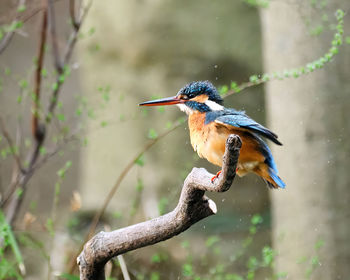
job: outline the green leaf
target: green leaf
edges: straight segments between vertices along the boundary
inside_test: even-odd
[[[57,108],[60,109],[63,107],[63,103],[60,101],[58,101],[57,104]]]
[[[91,27],[88,31],[88,35],[90,36],[94,34],[96,30],[95,27]]]
[[[26,6],[23,4],[19,5],[19,7],[17,8],[17,12],[24,12],[26,10]]]
[[[120,211],[116,211],[113,213],[113,217],[117,219],[118,219],[122,217],[122,213]]]
[[[159,272],[152,272],[150,279],[151,280],[160,280],[160,276]]]
[[[312,266],[319,266],[320,264],[319,260],[317,256],[315,256],[311,258],[310,262]]]
[[[263,222],[263,218],[260,216],[262,215],[256,214],[251,218],[251,224],[255,225],[260,224]]]
[[[248,259],[247,267],[251,270],[255,270],[258,266],[258,261],[256,257],[253,256]]]
[[[61,74],[58,79],[59,83],[62,83],[60,84],[64,83],[65,79],[65,75],[63,74]]]
[[[16,240],[11,227],[7,222],[4,214],[1,209],[0,212],[0,237],[4,242],[5,243],[1,246],[8,245],[9,245],[15,257],[17,263],[22,273],[26,270],[24,265],[23,258],[19,249],[19,247]],[[20,276],[19,279],[23,279]]]
[[[158,136],[157,131],[156,133],[155,129],[151,128],[148,133],[148,138],[152,139],[156,139]]]
[[[56,115],[58,120],[62,122],[64,122],[66,119],[64,114],[61,113]]]
[[[72,161],[67,161],[65,165],[65,168],[68,169],[72,166]]]
[[[57,84],[56,82],[52,84],[52,89],[53,91],[57,91],[58,89],[58,82]]]
[[[324,246],[325,241],[321,239],[317,241],[315,245],[315,249],[318,250]]]
[[[45,155],[47,152],[46,148],[42,146],[43,147],[40,147],[39,151],[41,155]]]
[[[21,79],[18,83],[21,89],[26,89],[28,86],[28,81],[24,79]]]
[[[174,124],[170,121],[167,121],[166,125],[166,129],[170,129],[173,125]]]
[[[16,191],[16,195],[17,197],[21,197],[23,194],[23,189],[22,188],[18,188]]]
[[[274,250],[270,247],[269,246],[265,246],[262,250],[263,263],[264,264],[262,265],[267,267],[272,265],[276,254]]]
[[[53,220],[50,218],[48,218],[46,224],[46,228],[52,237],[53,236],[55,235],[54,230]]]
[[[182,248],[187,249],[189,248],[190,244],[188,240],[186,240],[181,243]]]
[[[187,263],[183,265],[182,270],[183,274],[185,277],[189,277],[193,276],[194,272],[193,271],[193,266],[191,264]]]
[[[257,75],[253,75],[249,77],[249,81],[253,83],[257,83],[259,79]]]
[[[218,90],[220,95],[223,95],[227,93],[229,88],[227,87],[229,86],[225,85],[221,87],[220,86],[219,90]]]
[[[63,168],[57,171],[57,174],[62,180],[65,176],[65,171]]]
[[[143,182],[142,179],[138,179],[137,182],[136,188],[137,192],[141,192],[144,188]]]
[[[77,108],[75,112],[76,116],[79,116],[77,117],[81,116],[82,112],[82,110],[79,106],[79,108]]]
[[[216,235],[215,235],[208,237],[208,238],[205,243],[206,247],[210,248],[211,247],[215,244],[220,241],[220,237]]]
[[[256,226],[252,225],[253,226],[250,226],[249,230],[250,234],[254,235],[255,233],[256,235],[257,230]]]
[[[161,262],[161,258],[160,254],[157,253],[155,254],[151,257],[151,262],[154,263],[160,263]]]
[[[143,154],[141,155],[135,160],[135,164],[141,166],[141,167],[144,166],[144,158]]]
[[[48,74],[47,69],[43,68],[41,71],[42,78],[43,76],[44,78],[48,76]]]
[[[20,104],[22,103],[23,98],[20,94],[17,98],[17,103]]]
[[[1,151],[1,155],[3,159],[6,159],[7,157],[7,150],[6,149],[2,149]]]

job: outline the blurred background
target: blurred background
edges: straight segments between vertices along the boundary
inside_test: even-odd
[[[350,6],[347,0],[328,1],[320,0],[305,1],[253,0],[231,1],[116,1],[108,0],[87,2],[59,0],[55,1],[18,1],[6,0],[0,2],[0,153],[0,188],[2,213],[1,223],[3,248],[0,252],[0,279],[79,279],[75,259],[89,231],[112,230],[153,218],[170,211],[176,206],[184,179],[193,167],[204,167],[214,174],[219,169],[200,158],[192,149],[185,115],[175,107],[139,108],[138,103],[150,99],[175,95],[180,88],[193,80],[210,80],[225,97],[225,106],[245,111],[252,118],[276,132],[285,146],[271,146],[282,178],[287,184],[286,190],[270,190],[258,177],[251,175],[236,179],[229,193],[208,194],[217,203],[218,213],[198,223],[182,234],[164,242],[123,255],[131,279],[346,279],[350,273],[350,178],[348,170],[350,163],[350,125],[348,121],[350,106],[350,22],[348,14]],[[117,259],[108,264],[108,279],[125,279]],[[42,143],[36,133],[45,125],[45,139]],[[91,228],[97,212],[101,214],[96,227]],[[12,227],[14,242],[6,229],[9,223]],[[40,123],[32,133],[33,119]],[[237,90],[241,84],[247,85],[246,90]],[[41,54],[43,58],[42,68],[38,70]],[[55,104],[51,115],[49,104]],[[39,83],[40,99],[36,96]],[[47,31],[43,42],[42,30]],[[81,13],[85,14],[79,27]]]

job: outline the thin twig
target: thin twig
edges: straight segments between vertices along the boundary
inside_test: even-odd
[[[44,51],[46,40],[47,29],[48,15],[47,9],[43,10],[43,15],[41,29],[39,45],[38,50],[38,54],[37,59],[38,59],[36,67],[34,85],[34,93],[35,97],[33,101],[32,122],[32,134],[37,142],[42,142],[43,138],[44,138],[43,131],[39,126],[39,119],[40,99],[41,79],[42,75],[41,75],[44,59],[44,55],[45,51]]]
[[[47,0],[48,10],[49,27],[51,36],[52,44],[53,56],[54,58],[56,71],[58,72],[58,75],[61,75],[63,71],[63,66],[61,60],[60,53],[59,55],[58,42],[56,32],[55,9],[54,11],[54,0]]]
[[[5,189],[7,190],[6,193],[1,201],[0,206],[1,209],[3,209],[6,205],[10,198],[13,194],[17,188],[17,185],[19,181],[20,174],[18,173],[17,173],[15,178],[12,178],[11,182],[7,188]]]
[[[23,171],[23,170],[20,157],[17,153],[15,145],[7,129],[4,121],[2,117],[0,115],[0,126],[1,132],[5,138],[7,142],[13,157],[14,157],[18,170]]]
[[[125,280],[130,280],[130,275],[129,275],[125,260],[124,259],[123,255],[119,255],[117,256],[120,266],[124,279]]]
[[[68,0],[70,1],[69,5],[70,3],[70,15],[72,24],[75,29],[78,30],[80,26],[79,22],[77,22],[75,12],[75,0]]]

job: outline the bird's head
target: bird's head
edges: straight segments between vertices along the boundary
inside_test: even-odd
[[[223,108],[222,104],[223,100],[217,91],[213,84],[208,81],[195,81],[197,82],[192,82],[180,89],[176,96],[144,102],[139,104],[141,106],[153,106],[168,105],[172,105],[176,104],[180,109],[188,114],[191,114],[195,112],[207,112],[211,111],[222,110]]]

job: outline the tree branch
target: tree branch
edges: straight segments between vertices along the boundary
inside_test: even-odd
[[[235,135],[230,135],[226,142],[226,149],[223,161],[222,174],[212,183],[211,181],[212,175],[203,168],[194,168],[185,180],[178,205],[172,212],[154,219],[134,225],[110,232],[101,232],[93,237],[90,241],[85,244],[84,249],[77,260],[80,271],[80,279],[82,280],[99,279],[97,280],[105,279],[104,272],[104,267],[108,260],[123,253],[163,241],[181,233],[197,222],[217,212],[216,203],[205,196],[205,191],[218,192],[223,192],[228,190],[232,184],[234,178],[241,145],[241,141],[239,137]]]
[[[37,59],[38,59],[36,67],[34,85],[34,93],[35,97],[33,102],[32,121],[32,134],[36,141],[37,142],[42,142],[45,136],[44,130],[40,127],[39,122],[40,95],[41,83],[41,75],[44,58],[47,29],[48,15],[47,8],[43,10],[43,14],[40,38],[38,50],[38,54]]]
[[[56,32],[56,24],[55,15],[54,4],[54,0],[47,0],[48,10],[49,27],[51,36],[53,53],[55,63],[55,67],[58,73],[58,75],[61,75],[63,71],[63,66],[61,60],[60,53],[59,55],[58,42]]]
[[[27,184],[33,174],[35,165],[39,157],[40,149],[44,142],[48,125],[51,121],[52,115],[57,103],[57,97],[63,81],[61,81],[61,75],[56,63],[57,76],[56,79],[57,87],[53,90],[51,99],[50,99],[48,112],[45,117],[46,123],[39,123],[38,115],[41,79],[41,69],[44,56],[43,51],[44,47],[43,43],[46,39],[48,5],[45,5],[42,27],[41,40],[39,44],[38,57],[38,65],[36,70],[35,85],[34,91],[36,98],[33,110],[32,130],[36,140],[33,150],[29,153],[28,158],[29,165],[25,172],[19,176],[18,183],[14,186],[14,190],[21,188],[23,193],[19,196],[13,196],[7,207],[6,218],[9,224],[12,224],[15,219],[19,211],[18,210],[23,200],[27,188]],[[72,52],[78,37],[79,30],[74,29],[67,43],[65,52],[62,59],[62,64],[66,65],[71,57]],[[91,0],[82,10],[79,19],[79,23],[82,23],[91,5]],[[54,9],[51,9],[50,13],[54,13]],[[51,15],[51,22],[55,15]],[[53,2],[44,2],[47,3],[53,4]]]

